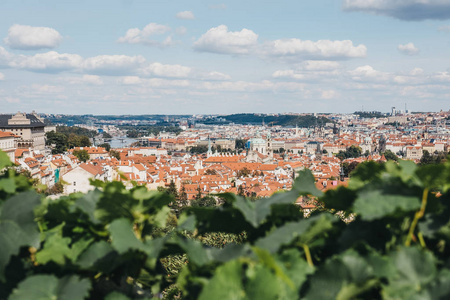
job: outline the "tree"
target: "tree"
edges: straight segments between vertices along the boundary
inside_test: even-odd
[[[118,151],[114,150],[110,150],[109,152],[110,156],[116,158],[118,160],[120,160],[120,153]]]
[[[112,137],[109,133],[105,132],[103,132],[103,134],[102,134],[104,139],[111,139]]]
[[[383,154],[386,159],[387,160],[398,161],[398,157],[391,151],[390,150],[386,150]]]
[[[200,187],[201,186],[198,186],[197,191],[197,193],[195,197],[195,200],[198,200],[202,198],[202,191]]]
[[[74,150],[73,153],[73,155],[77,157],[80,161],[85,162],[90,159],[90,157],[87,151],[88,150]]]
[[[208,169],[205,171],[205,175],[217,175],[217,171],[213,169]]]
[[[109,152],[111,149],[111,147],[109,143],[105,143],[98,145],[98,147],[102,147],[106,149],[105,150]]]
[[[245,145],[247,141],[248,140],[240,139],[236,139],[235,142],[235,148],[238,149],[245,149]]]
[[[175,183],[172,179],[167,190],[167,193],[171,195],[176,199],[178,198],[178,191],[176,187]]]
[[[361,156],[361,152],[362,152],[361,148],[356,146],[352,145],[345,151],[340,150],[338,154],[335,155],[342,161],[348,158],[356,158]]]
[[[238,195],[241,196],[245,196],[245,191],[242,184],[238,187]]]
[[[46,145],[50,146],[54,145],[52,149],[52,154],[56,154],[63,153],[67,151],[68,143],[68,138],[65,134],[56,132],[54,131],[50,131],[45,134],[46,136]]]
[[[209,196],[205,196],[205,197],[198,199],[192,201],[191,206],[196,207],[212,207],[217,205],[216,201],[214,198],[214,197]]]

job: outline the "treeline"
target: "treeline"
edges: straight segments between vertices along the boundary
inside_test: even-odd
[[[262,124],[263,122],[268,125],[293,126],[305,127],[309,127],[317,125],[321,126],[327,123],[332,123],[332,121],[327,118],[323,117],[316,117],[312,115],[278,115],[278,116],[258,114],[232,114],[234,115],[223,116],[226,120],[238,124]]]
[[[55,154],[63,153],[69,149],[76,147],[87,147],[91,146],[90,138],[96,137],[97,133],[98,132],[79,127],[57,126],[56,131],[46,132],[46,145],[52,146],[52,153]]]
[[[181,128],[177,126],[162,126],[144,125],[140,125],[132,126],[127,125],[123,126],[119,126],[120,129],[128,131],[127,132],[127,137],[132,138],[137,138],[145,136],[153,135],[157,135],[161,132],[167,132],[174,133],[177,135],[182,132]]]

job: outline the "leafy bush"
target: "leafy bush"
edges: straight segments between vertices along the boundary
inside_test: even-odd
[[[97,189],[86,194],[74,194],[54,200],[47,199],[36,193],[22,176],[6,168],[0,178],[0,299],[148,299],[152,298],[215,299],[448,299],[450,295],[450,221],[450,163],[418,167],[411,162],[401,161],[383,164],[363,163],[353,173],[349,185],[322,193],[316,189],[311,171],[301,171],[291,190],[256,202],[231,194],[221,195],[225,203],[219,207],[192,207],[185,210],[178,219],[169,207],[173,196],[137,186],[127,191],[120,182],[105,183],[93,182]],[[308,219],[294,202],[301,195],[317,197],[324,208],[313,212]],[[0,170],[11,165],[4,154],[0,152]]]

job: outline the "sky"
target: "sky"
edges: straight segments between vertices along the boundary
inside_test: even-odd
[[[450,110],[450,0],[316,0],[312,1],[276,0],[216,1],[148,0],[0,0],[0,113],[31,112],[73,114],[225,114],[253,112],[258,113],[349,113],[360,110],[388,112],[393,107],[415,111]]]

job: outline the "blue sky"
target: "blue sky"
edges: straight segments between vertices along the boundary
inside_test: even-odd
[[[2,0],[0,4],[0,101],[2,113],[35,110],[48,113],[99,114],[200,114],[207,113],[224,114],[244,112],[352,112],[359,109],[389,111],[391,106],[404,107],[405,102],[412,111],[434,111],[450,109],[450,0],[397,0],[235,1],[179,1],[121,0],[98,1]]]

